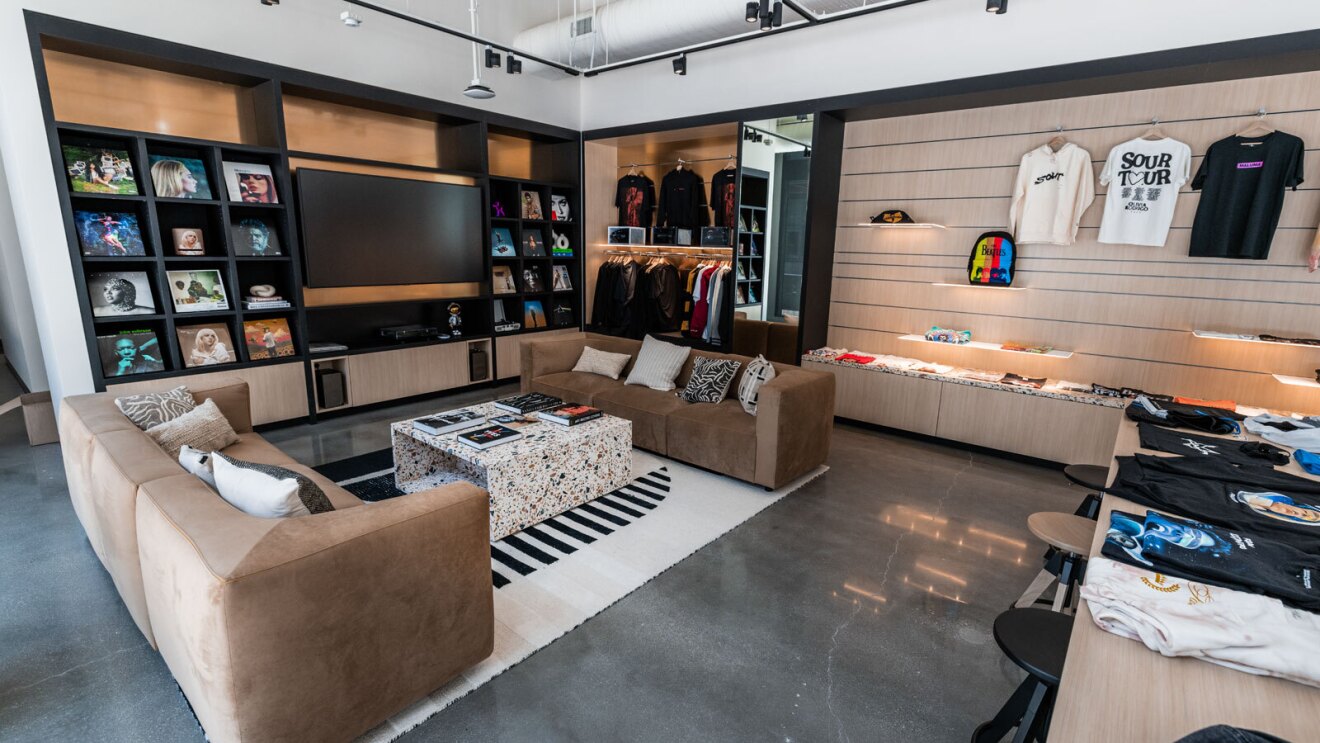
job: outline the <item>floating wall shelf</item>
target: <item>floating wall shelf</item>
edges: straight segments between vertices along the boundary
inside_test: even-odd
[[[1320,345],[1303,343],[1294,343],[1279,341],[1264,340],[1256,336],[1244,334],[1234,334],[1200,330],[1193,330],[1193,335],[1198,338],[1267,344],[1296,347],[1320,349]]]
[[[1067,359],[1073,357],[1073,352],[1055,349],[1045,353],[1036,353],[1012,350],[1004,348],[1002,344],[977,341],[959,344],[927,340],[923,335],[902,335],[898,340],[926,343],[945,347],[962,348],[973,348],[981,350],[987,350],[1014,353],[1043,358]]]
[[[1029,287],[998,286],[994,285],[965,283],[935,282],[931,285],[941,287],[964,288],[989,289],[1003,291],[1025,291]]]
[[[947,229],[945,225],[934,223],[875,223],[868,222],[859,224],[856,226],[893,229]]]
[[[1284,384],[1303,387],[1320,388],[1320,383],[1315,379],[1310,379],[1302,377],[1289,376],[1277,374],[1271,375],[1278,381]]]

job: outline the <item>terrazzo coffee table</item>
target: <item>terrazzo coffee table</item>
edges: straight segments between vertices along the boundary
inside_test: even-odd
[[[490,522],[492,542],[625,486],[632,481],[632,423],[625,419],[607,415],[599,419],[571,427],[543,421],[521,428],[522,439],[480,451],[457,440],[457,432],[432,436],[412,427],[412,419],[391,424],[396,487],[409,494],[458,480],[466,480],[486,489],[490,495]],[[465,407],[490,417],[505,414],[490,403]]]

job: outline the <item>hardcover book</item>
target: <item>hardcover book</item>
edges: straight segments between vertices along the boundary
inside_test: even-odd
[[[514,414],[503,414],[488,418],[490,423],[495,424],[502,425],[512,429],[520,429],[541,422],[535,418]]]
[[[463,443],[479,450],[484,450],[522,438],[522,433],[501,425],[488,425],[469,431],[462,432],[457,435],[457,439]]]
[[[522,415],[562,405],[564,401],[559,398],[539,393],[529,393],[527,394],[501,399],[494,402],[494,407],[500,410]]]
[[[537,415],[543,420],[567,426],[577,425],[601,418],[604,412],[599,409],[585,405],[569,404],[540,411]]]
[[[485,422],[485,416],[469,409],[462,409],[417,419],[412,422],[414,428],[428,434],[438,435],[476,426]]]

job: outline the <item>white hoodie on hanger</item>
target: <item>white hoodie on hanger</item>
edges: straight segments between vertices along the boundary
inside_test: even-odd
[[[1043,145],[1023,155],[1013,192],[1008,227],[1018,244],[1039,243],[1070,246],[1075,240],[1081,215],[1091,204],[1095,195],[1094,181],[1095,176],[1090,154],[1086,150],[1067,142],[1056,154],[1048,145]]]

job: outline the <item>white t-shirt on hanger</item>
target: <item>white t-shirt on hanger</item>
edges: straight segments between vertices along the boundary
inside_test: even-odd
[[[1165,244],[1175,209],[1179,190],[1190,178],[1191,149],[1184,143],[1167,137],[1159,140],[1134,139],[1115,146],[1110,152],[1100,178],[1100,183],[1109,187],[1099,237],[1099,243],[1161,247]]]

